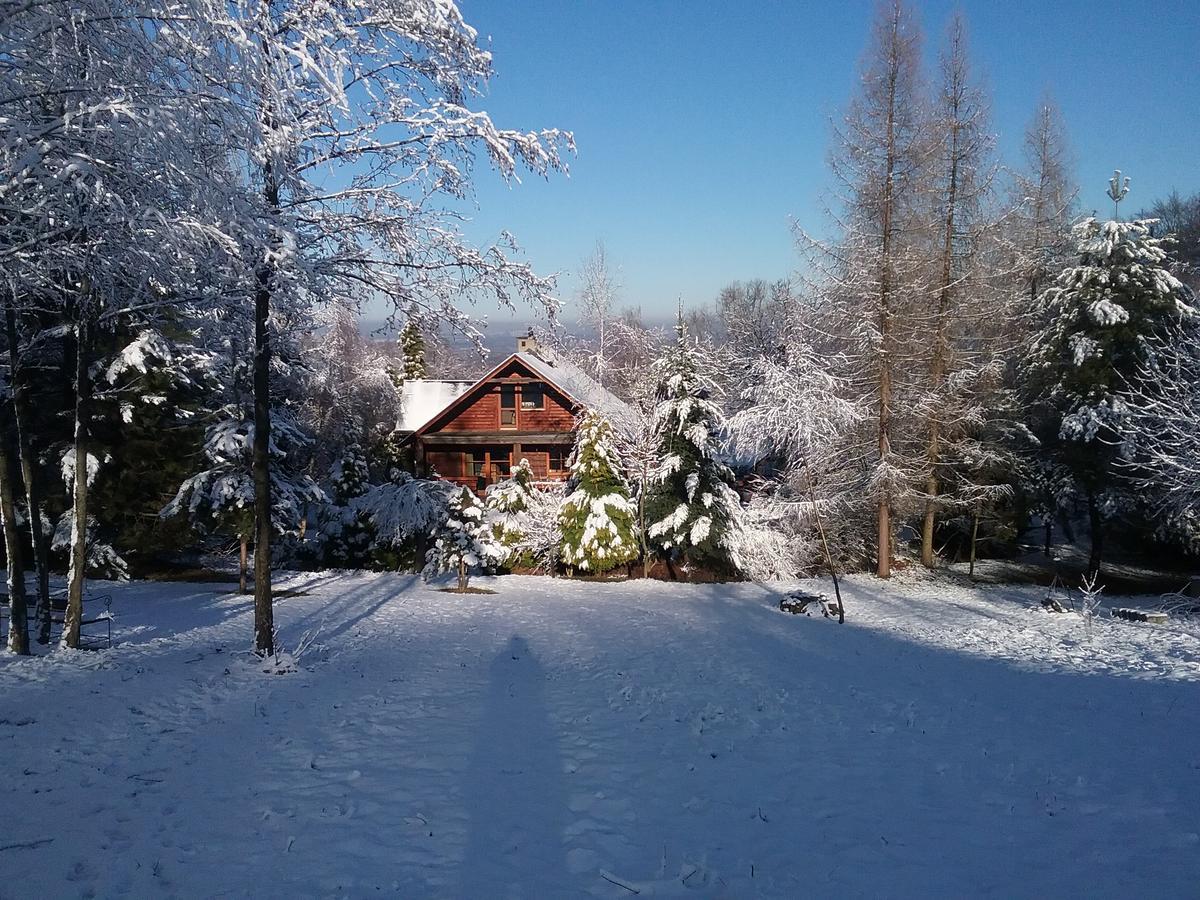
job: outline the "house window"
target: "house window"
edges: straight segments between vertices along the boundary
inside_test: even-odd
[[[502,384],[500,394],[500,427],[516,428],[516,415],[517,397],[515,384]]]
[[[526,410],[539,410],[544,408],[544,396],[543,385],[537,383],[523,384],[521,398],[521,409]]]
[[[557,472],[562,471],[566,469],[566,463],[567,449],[563,447],[551,447],[549,451],[549,460],[548,465],[550,471]]]
[[[484,454],[480,453],[471,453],[469,456],[469,474],[476,477],[485,475],[486,463],[486,459]]]

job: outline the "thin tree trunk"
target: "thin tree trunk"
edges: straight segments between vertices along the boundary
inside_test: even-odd
[[[460,559],[458,566],[458,591],[463,594],[466,590],[469,582],[469,577],[465,560]]]
[[[961,32],[956,24],[949,88],[949,170],[947,174],[940,279],[938,292],[934,338],[930,368],[932,390],[941,392],[946,380],[948,345],[948,314],[953,273],[954,234],[959,194],[959,167],[962,154],[961,143],[963,93],[965,89],[961,37]],[[931,420],[927,450],[927,463],[929,470],[926,481],[926,497],[922,527],[922,564],[928,568],[934,568],[934,536],[937,512],[937,498],[940,486],[937,469],[941,451],[941,423],[935,403],[935,412]]]
[[[239,559],[239,591],[242,595],[247,593],[248,547],[248,538],[244,533],[239,535],[240,552]]]
[[[269,451],[270,441],[270,347],[268,327],[271,293],[271,266],[265,262],[259,272],[255,301],[255,347],[253,376],[254,403],[253,477],[255,489],[255,550],[254,554],[255,648],[260,655],[269,656],[274,654],[274,631],[271,574],[271,496]]]
[[[1089,489],[1087,498],[1090,530],[1090,550],[1088,568],[1089,575],[1094,576],[1099,573],[1101,565],[1103,548],[1104,528],[1103,518],[1099,510],[1094,493]]]
[[[811,473],[808,467],[807,460],[803,460],[805,479],[810,501],[813,507],[813,513],[823,551],[833,583],[838,607],[838,618],[839,624],[844,624],[845,618],[844,605],[840,591],[840,585],[837,570],[832,558],[823,524],[822,518],[816,504],[815,492],[812,484]]]
[[[73,513],[71,532],[67,606],[60,645],[65,648],[75,649],[79,647],[83,597],[86,571],[89,426],[91,387],[89,371],[91,336],[91,324],[87,307],[90,302],[85,288],[77,316],[76,347],[74,450]]]
[[[17,449],[25,494],[34,564],[37,576],[37,598],[36,617],[38,629],[37,642],[43,645],[50,641],[51,621],[51,608],[47,537],[42,525],[42,497],[38,470],[34,464],[26,381],[19,357],[19,339],[15,309],[10,304],[6,310],[6,325],[9,347],[10,374],[13,390],[13,415],[17,438]]]
[[[3,531],[7,561],[7,579],[10,620],[8,647],[13,653],[24,655],[30,654],[21,537],[17,522],[13,477],[14,471],[11,453],[11,429],[6,404],[0,424],[0,515],[3,519]]]
[[[271,571],[272,503],[269,447],[271,432],[270,401],[270,373],[271,351],[269,336],[269,322],[274,274],[274,264],[265,259],[258,268],[256,275],[255,310],[255,345],[253,375],[254,409],[253,476],[255,491],[255,551],[254,555],[255,599],[255,648],[260,655],[269,656],[275,653]],[[278,176],[269,159],[264,166],[264,196],[268,209],[277,212],[279,204]]]
[[[977,549],[977,541],[979,521],[979,510],[977,506],[973,513],[972,527],[970,545],[969,577],[973,578],[975,566]]]
[[[1044,555],[1049,558],[1052,554],[1053,519],[1047,515],[1044,525]]]
[[[641,485],[639,491],[639,506],[638,510],[640,537],[642,556],[642,578],[647,580],[650,565],[645,516],[645,498],[648,481],[648,463],[643,456]]]
[[[899,26],[898,8],[893,15],[892,25],[891,62],[887,86],[886,155],[883,196],[881,206],[880,282],[878,302],[878,324],[880,336],[879,357],[880,369],[878,403],[878,451],[881,466],[890,463],[891,447],[890,443],[892,392],[892,343],[891,300],[893,258],[892,237],[895,199],[894,192],[897,157],[896,134],[896,112],[899,71],[899,61],[896,54]],[[892,532],[891,519],[892,489],[889,483],[878,500],[877,576],[884,579],[890,576]]]

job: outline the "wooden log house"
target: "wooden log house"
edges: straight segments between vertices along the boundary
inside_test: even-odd
[[[411,447],[417,475],[447,479],[482,494],[490,485],[509,476],[511,468],[524,457],[539,481],[562,481],[568,477],[568,460],[574,445],[577,416],[587,409],[598,409],[617,421],[629,414],[628,407],[579,368],[541,349],[532,335],[518,339],[518,350],[475,382],[421,380],[405,383],[398,432]]]

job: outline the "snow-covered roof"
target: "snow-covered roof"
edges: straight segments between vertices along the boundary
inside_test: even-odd
[[[532,352],[522,351],[514,356],[547,381],[555,385],[584,407],[602,413],[617,430],[624,430],[634,422],[634,414],[629,405],[606,389],[580,368],[567,360],[554,356],[549,361]]]
[[[438,380],[423,379],[404,381],[401,387],[400,412],[397,430],[403,432],[413,432],[425,425],[457,398],[468,391],[476,383],[469,380]]]
[[[545,381],[555,386],[584,408],[602,413],[618,431],[629,431],[636,420],[633,410],[623,401],[610,392],[584,371],[569,361],[555,357],[548,359],[532,352],[522,351],[514,354],[479,381],[447,380],[417,380],[404,382],[401,391],[401,416],[396,430],[406,433],[417,431],[430,423],[458,399],[503,366],[510,359],[516,359]]]

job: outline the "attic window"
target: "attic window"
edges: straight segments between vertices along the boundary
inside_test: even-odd
[[[516,385],[511,383],[501,385],[500,394],[500,427],[505,428],[516,428],[516,416],[517,398]]]
[[[536,383],[522,385],[521,398],[521,409],[526,410],[536,410],[544,408],[544,396],[543,385]]]

